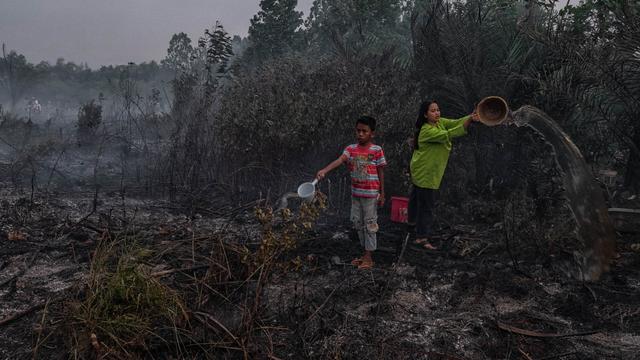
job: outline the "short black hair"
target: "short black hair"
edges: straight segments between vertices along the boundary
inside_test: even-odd
[[[365,116],[367,115],[359,117],[356,122],[356,127],[358,123],[359,124],[363,124],[369,126],[372,131],[375,131],[376,129],[376,119],[370,116]]]

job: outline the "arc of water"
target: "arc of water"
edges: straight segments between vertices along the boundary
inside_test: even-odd
[[[590,171],[579,149],[557,123],[541,110],[532,106],[524,106],[511,113],[506,124],[514,124],[518,126],[528,126],[541,135],[554,149],[556,163],[562,170],[565,189],[569,204],[577,224],[576,233],[579,239],[584,245],[580,275],[583,280],[592,281],[598,280],[604,272],[608,271],[610,263],[615,253],[615,232],[606,207],[603,194]]]

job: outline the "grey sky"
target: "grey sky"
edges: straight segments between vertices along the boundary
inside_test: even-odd
[[[30,62],[37,63],[43,60],[53,63],[60,57],[79,63],[87,62],[91,67],[113,64],[124,64],[130,61],[139,62],[161,59],[165,56],[171,34],[185,31],[195,43],[205,28],[210,27],[219,19],[230,34],[246,36],[250,19],[259,9],[259,0],[0,0],[0,42],[5,43],[7,47],[25,55]],[[306,16],[313,0],[298,0],[298,7]]]

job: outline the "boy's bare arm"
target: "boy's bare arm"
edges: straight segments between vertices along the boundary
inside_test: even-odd
[[[322,180],[326,175],[328,173],[338,167],[346,161],[346,157],[345,155],[341,155],[340,157],[332,162],[324,168],[317,172],[316,177],[318,180]]]
[[[380,184],[380,192],[378,201],[378,205],[380,206],[384,206],[385,201],[384,180],[384,167],[380,166],[381,167],[377,167],[377,171]]]

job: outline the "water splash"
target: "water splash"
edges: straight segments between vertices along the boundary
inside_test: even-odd
[[[581,267],[577,277],[589,281],[597,281],[601,275],[609,269],[609,265],[615,253],[615,234],[601,190],[595,181],[580,151],[558,124],[541,110],[532,106],[524,106],[511,113],[509,124],[520,126],[528,126],[541,135],[553,147],[556,163],[562,169],[563,181],[570,207],[576,221],[576,233],[578,238],[584,246],[582,253],[575,254],[580,263]]]
[[[281,210],[289,207],[289,200],[292,199],[299,199],[299,196],[297,192],[288,192],[283,195],[278,201],[277,205],[276,206],[276,211],[280,211]]]

